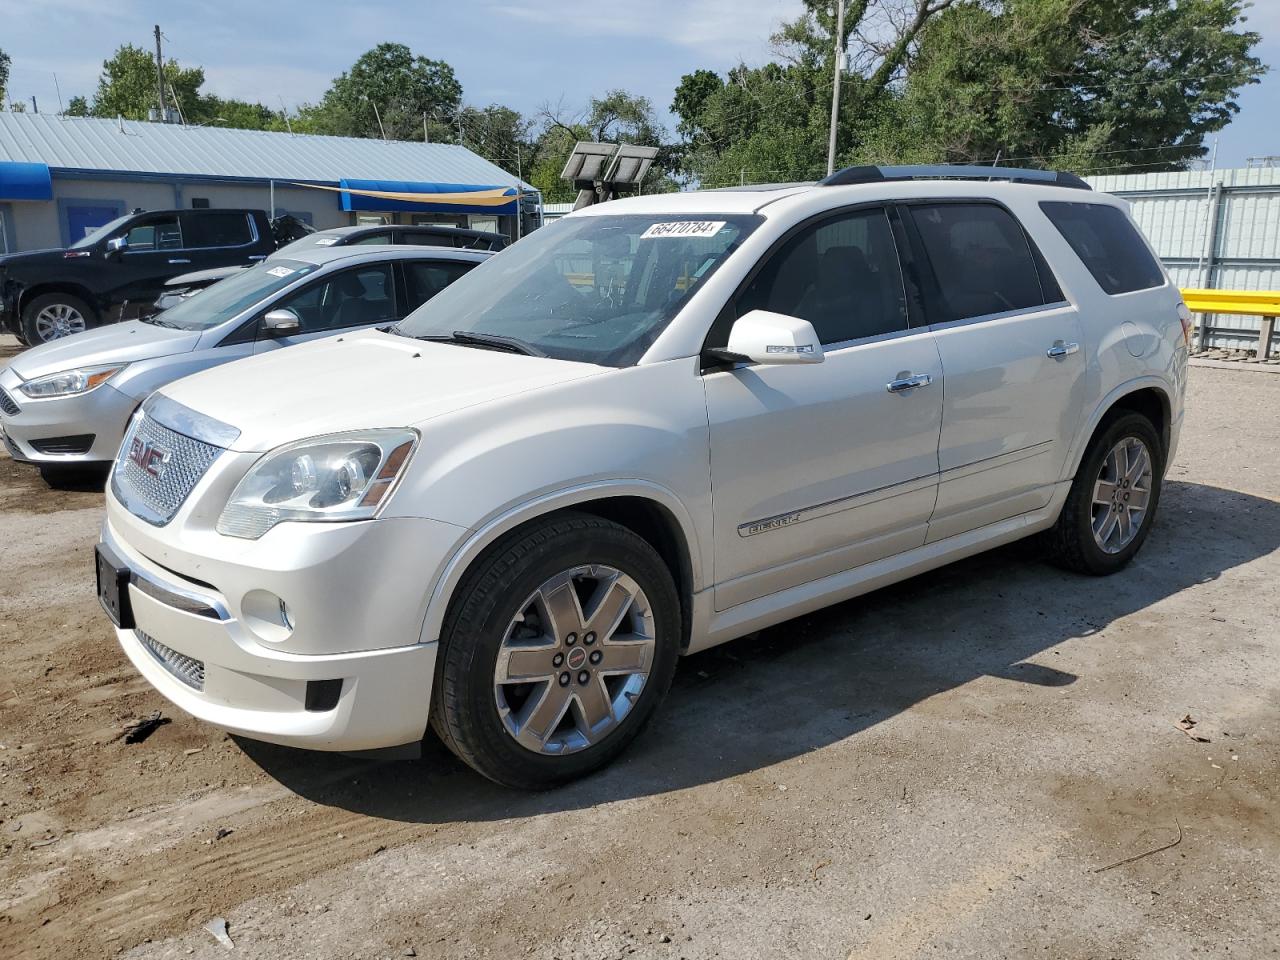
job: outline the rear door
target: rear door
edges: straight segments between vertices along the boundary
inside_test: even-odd
[[[923,201],[900,206],[900,212],[919,250],[930,323],[946,374],[945,401],[939,451],[939,491],[928,534],[931,542],[1046,506],[1060,474],[1082,409],[1085,360],[1077,308],[1067,302],[1044,259],[1012,213],[993,201]]]
[[[246,266],[257,262],[265,258],[254,220],[246,211],[203,209],[182,213],[182,229],[184,244],[182,256],[189,261],[189,271],[229,266]]]
[[[809,319],[825,349],[824,362],[810,365],[746,365],[706,372],[703,378],[709,417],[715,564],[715,607],[721,610],[923,545],[935,498],[943,394],[942,369],[932,333],[909,325],[908,296],[887,211],[876,205],[828,215],[798,229],[768,257],[711,333],[708,346],[724,347],[732,320],[756,308]],[[902,387],[913,376],[921,386]]]

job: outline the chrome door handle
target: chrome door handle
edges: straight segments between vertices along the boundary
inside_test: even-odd
[[[887,392],[896,393],[903,392],[918,387],[922,387],[930,385],[932,381],[932,377],[927,374],[921,374],[893,380],[886,385]]]
[[[1078,352],[1080,348],[1078,343],[1073,342],[1069,343],[1059,340],[1054,343],[1046,352],[1048,358],[1058,359]]]
[[[188,259],[169,259],[167,263],[175,265],[182,264],[190,264],[192,260]]]

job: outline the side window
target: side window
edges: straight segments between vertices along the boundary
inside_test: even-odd
[[[1165,281],[1161,269],[1124,212],[1109,205],[1092,203],[1044,201],[1039,204],[1042,210],[1068,243],[1093,277],[1107,294],[1114,295],[1162,286]]]
[[[757,308],[802,318],[812,323],[822,344],[827,345],[907,329],[907,309],[902,275],[889,222],[882,208],[843,215],[804,229],[776,251],[737,301],[737,316]]]
[[[342,271],[315,283],[296,294],[272,305],[272,309],[291,309],[300,317],[302,334],[396,320],[396,313],[393,286],[389,264],[377,264]]]
[[[407,232],[402,234],[400,242],[407,245],[430,246],[460,246],[461,244],[455,243],[453,238],[425,231],[420,232]]]
[[[1012,215],[999,206],[987,203],[947,203],[934,205],[913,205],[907,208],[922,241],[936,282],[941,316],[933,318],[936,323],[1026,309],[1061,300],[1060,295],[1046,301],[1035,259],[1025,233]]]
[[[348,245],[380,245],[394,243],[394,236],[389,232],[377,232],[362,236],[355,240],[351,241]]]
[[[407,292],[407,301],[403,313],[407,314],[428,300],[470,270],[476,264],[452,261],[408,261],[403,263]]]
[[[185,218],[185,238],[187,248],[198,248],[228,247],[246,245],[253,241],[253,235],[248,215],[237,212],[226,212],[210,211],[198,214],[188,214]]]
[[[125,235],[128,243],[128,251],[133,252],[180,249],[183,245],[182,235],[176,215],[172,216],[151,218],[140,222],[131,227]]]

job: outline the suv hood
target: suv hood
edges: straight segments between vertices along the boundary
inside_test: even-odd
[[[485,349],[426,342],[370,331],[332,337],[250,358],[202,372],[163,387],[161,393],[187,407],[238,429],[241,435],[231,447],[241,451],[264,452],[289,442],[326,434],[370,428],[412,426],[470,406],[606,372],[607,368],[590,364],[524,356]]]
[[[66,251],[62,248],[47,248],[38,250],[24,251],[0,256],[0,269],[10,266],[20,266],[27,263],[52,263],[67,259],[63,256]]]
[[[15,357],[9,364],[10,369],[25,380],[82,366],[122,362],[132,362],[188,352],[194,349],[200,337],[200,331],[175,330],[135,321],[102,326],[84,332],[32,347]]]

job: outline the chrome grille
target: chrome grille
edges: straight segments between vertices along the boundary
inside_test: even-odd
[[[144,647],[165,669],[181,682],[198,691],[202,691],[204,684],[204,665],[203,661],[178,653],[138,629],[136,634]]]
[[[223,448],[186,436],[163,425],[148,415],[145,410],[134,418],[123,440],[112,475],[112,490],[132,513],[157,526],[167,524],[209,468],[223,452]]]
[[[6,415],[15,416],[19,413],[19,407],[9,394],[4,388],[0,388],[0,411],[3,411]]]

